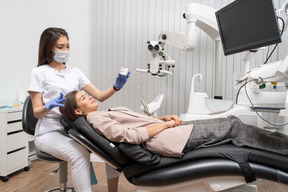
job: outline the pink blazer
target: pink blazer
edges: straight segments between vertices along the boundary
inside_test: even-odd
[[[118,107],[103,111],[96,111],[88,114],[87,121],[94,127],[96,131],[103,135],[108,139],[114,142],[123,142],[135,144],[141,144],[150,151],[157,154],[164,156],[176,157],[180,157],[190,135],[193,129],[193,125],[185,125],[166,129],[152,138],[149,139],[146,127],[163,122],[161,120],[142,114],[134,112],[127,108],[123,107]]]

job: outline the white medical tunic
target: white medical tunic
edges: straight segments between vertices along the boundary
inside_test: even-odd
[[[83,89],[86,85],[90,83],[85,74],[78,69],[74,67],[66,66],[66,69],[60,71],[60,72],[51,67],[47,65],[43,65],[32,69],[28,90],[29,91],[38,92],[43,94],[43,102],[45,103],[60,96],[61,91],[64,95],[72,91],[79,91]],[[44,134],[48,132],[57,131],[63,131],[63,127],[60,122],[61,114],[58,107],[55,107],[44,116],[38,123],[35,132],[35,136],[39,136]]]

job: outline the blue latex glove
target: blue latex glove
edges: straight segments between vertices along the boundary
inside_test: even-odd
[[[124,84],[127,82],[127,78],[128,79],[130,75],[130,71],[129,70],[126,76],[122,75],[120,75],[120,72],[118,75],[116,79],[116,81],[114,85],[115,87],[119,89],[123,88]]]
[[[51,109],[55,107],[64,107],[64,104],[60,104],[62,103],[67,99],[65,98],[64,97],[62,91],[60,94],[60,97],[58,97],[52,100],[48,101],[45,105],[45,109]]]

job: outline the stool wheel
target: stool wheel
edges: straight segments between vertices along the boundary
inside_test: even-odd
[[[2,177],[2,182],[7,182],[9,180],[9,176],[6,176]]]

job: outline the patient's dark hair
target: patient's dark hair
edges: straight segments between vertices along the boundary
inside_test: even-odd
[[[75,114],[75,109],[79,108],[78,107],[76,101],[76,93],[79,91],[72,91],[65,95],[66,101],[63,102],[64,106],[65,107],[59,107],[59,109],[62,114],[70,119],[75,120],[78,118],[79,118],[79,116]]]

